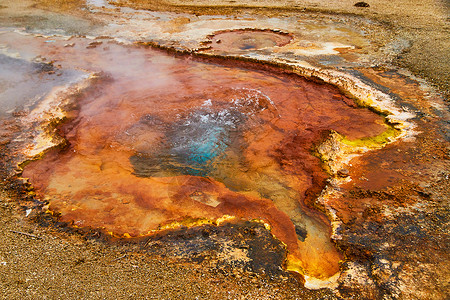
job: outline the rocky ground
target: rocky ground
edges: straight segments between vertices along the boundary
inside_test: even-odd
[[[284,247],[257,223],[240,223],[221,228],[206,227],[199,230],[183,228],[151,240],[136,240],[131,243],[107,240],[95,231],[74,230],[41,215],[27,214],[26,207],[18,205],[15,182],[5,180],[2,186],[0,209],[0,296],[5,299],[54,299],[59,298],[106,299],[129,298],[172,299],[444,299],[449,297],[449,242],[448,233],[449,165],[448,110],[446,106],[449,89],[448,3],[444,1],[367,1],[370,7],[356,7],[354,1],[155,1],[125,0],[116,2],[125,6],[190,13],[198,15],[249,14],[280,17],[305,16],[314,20],[329,20],[351,24],[352,29],[366,29],[369,45],[360,40],[361,51],[341,53],[347,58],[356,57],[358,63],[345,66],[375,87],[392,96],[396,105],[413,113],[414,134],[380,149],[355,158],[338,173],[331,174],[337,180],[349,178],[353,180],[335,185],[331,180],[329,194],[325,193],[313,205],[327,213],[334,225],[333,240],[345,257],[341,265],[341,276],[335,289],[306,290],[302,277],[282,270]],[[4,27],[49,28],[63,27],[74,34],[83,34],[97,30],[110,20],[107,12],[95,17],[86,13],[84,1],[34,1],[0,2],[0,22]],[[244,259],[237,259],[242,249],[261,249],[265,251],[253,251]],[[334,148],[345,147],[336,139]],[[175,34],[182,25],[173,24]],[[329,165],[335,157],[329,156]]]

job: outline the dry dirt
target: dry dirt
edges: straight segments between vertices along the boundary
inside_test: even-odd
[[[138,252],[127,246],[113,246],[92,240],[87,240],[79,235],[62,233],[48,227],[43,227],[24,219],[23,212],[19,212],[15,203],[10,202],[7,195],[2,193],[0,211],[0,288],[0,299],[186,299],[295,299],[303,294],[312,295],[301,287],[295,278],[289,277],[272,280],[268,277],[241,271],[233,273],[218,268],[191,263],[183,263],[178,260],[168,258],[154,257]],[[322,298],[326,293],[313,293]]]

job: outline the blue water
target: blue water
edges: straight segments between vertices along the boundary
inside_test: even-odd
[[[136,125],[140,130],[162,133],[164,137],[156,146],[152,143],[148,148],[132,156],[130,160],[133,165],[135,175],[145,177],[161,177],[182,175],[209,176],[216,178],[221,176],[221,171],[216,169],[230,164],[230,153],[234,158],[243,156],[239,155],[245,142],[241,134],[262,123],[261,115],[263,111],[276,116],[276,109],[270,99],[260,91],[249,89],[239,89],[237,95],[230,95],[229,102],[207,100],[200,106],[179,116],[175,122],[166,123],[159,117],[152,115],[145,115]]]
[[[207,176],[213,169],[213,162],[221,159],[225,159],[227,149],[231,143],[232,139],[236,138],[237,128],[245,123],[245,115],[235,110],[227,111],[212,112],[206,109],[201,109],[192,113],[186,118],[170,124],[158,124],[166,135],[165,141],[157,151],[149,154],[138,154],[130,158],[135,170],[135,175],[147,177],[153,176],[182,175]]]

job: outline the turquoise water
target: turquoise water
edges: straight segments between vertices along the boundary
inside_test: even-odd
[[[174,175],[210,176],[216,162],[226,158],[226,152],[235,139],[239,139],[239,128],[245,126],[247,116],[236,109],[232,108],[215,111],[203,108],[192,113],[176,122],[169,124],[158,122],[149,125],[149,130],[163,131],[164,135],[162,143],[152,151],[148,153],[138,153],[130,158],[130,160],[135,170],[135,174],[142,177],[148,177]],[[152,119],[152,117],[147,116],[147,119]]]

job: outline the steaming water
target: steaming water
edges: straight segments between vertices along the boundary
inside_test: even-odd
[[[46,43],[45,38],[12,34],[1,35],[1,43],[17,51],[58,61],[60,71],[79,70],[102,73],[92,86],[77,98],[78,110],[71,113],[72,119],[59,128],[69,145],[63,150],[55,149],[25,168],[23,176],[28,178],[40,196],[50,200],[50,210],[61,212],[62,221],[71,221],[78,226],[93,226],[118,234],[143,235],[161,225],[186,218],[200,218],[217,219],[226,214],[246,219],[261,219],[271,225],[273,234],[285,243],[290,253],[302,262],[302,266],[308,275],[323,278],[331,276],[339,270],[338,262],[341,257],[329,240],[330,228],[324,216],[306,206],[305,201],[318,195],[325,184],[327,176],[312,151],[327,131],[335,130],[351,139],[377,135],[386,130],[382,118],[365,109],[356,108],[350,100],[331,87],[310,82],[296,76],[242,68],[237,61],[234,66],[199,62],[188,57],[176,58],[159,51],[135,47],[126,47],[105,41],[95,47],[89,46],[90,41],[80,38],[71,40],[72,47],[63,47],[68,42],[57,39],[52,43]],[[40,75],[29,72],[34,65],[26,65],[18,76],[32,78],[21,85],[25,93],[32,91]],[[5,59],[7,67],[1,70],[4,77],[14,73],[15,60]],[[50,81],[50,87],[60,81]]]
[[[222,177],[217,172],[219,168],[215,168],[213,163],[219,163],[231,159],[226,151],[237,152],[232,147],[244,141],[239,134],[244,128],[248,129],[263,121],[258,120],[258,113],[267,109],[261,105],[255,95],[249,98],[234,99],[226,108],[214,110],[212,100],[205,101],[203,105],[182,118],[173,123],[164,123],[160,120],[156,120],[150,115],[145,116],[137,125],[137,127],[148,127],[141,130],[163,132],[167,139],[162,143],[146,153],[139,152],[130,158],[135,170],[135,174],[139,176],[169,176],[180,175],[211,176],[217,179]],[[265,96],[264,101],[270,104],[270,100]]]
[[[30,62],[24,59],[16,58],[2,54],[0,54],[0,117],[5,117],[12,112],[27,111],[34,108],[37,103],[47,95],[54,87],[72,83],[78,80],[84,72],[72,70],[59,70],[49,64],[41,62]]]

